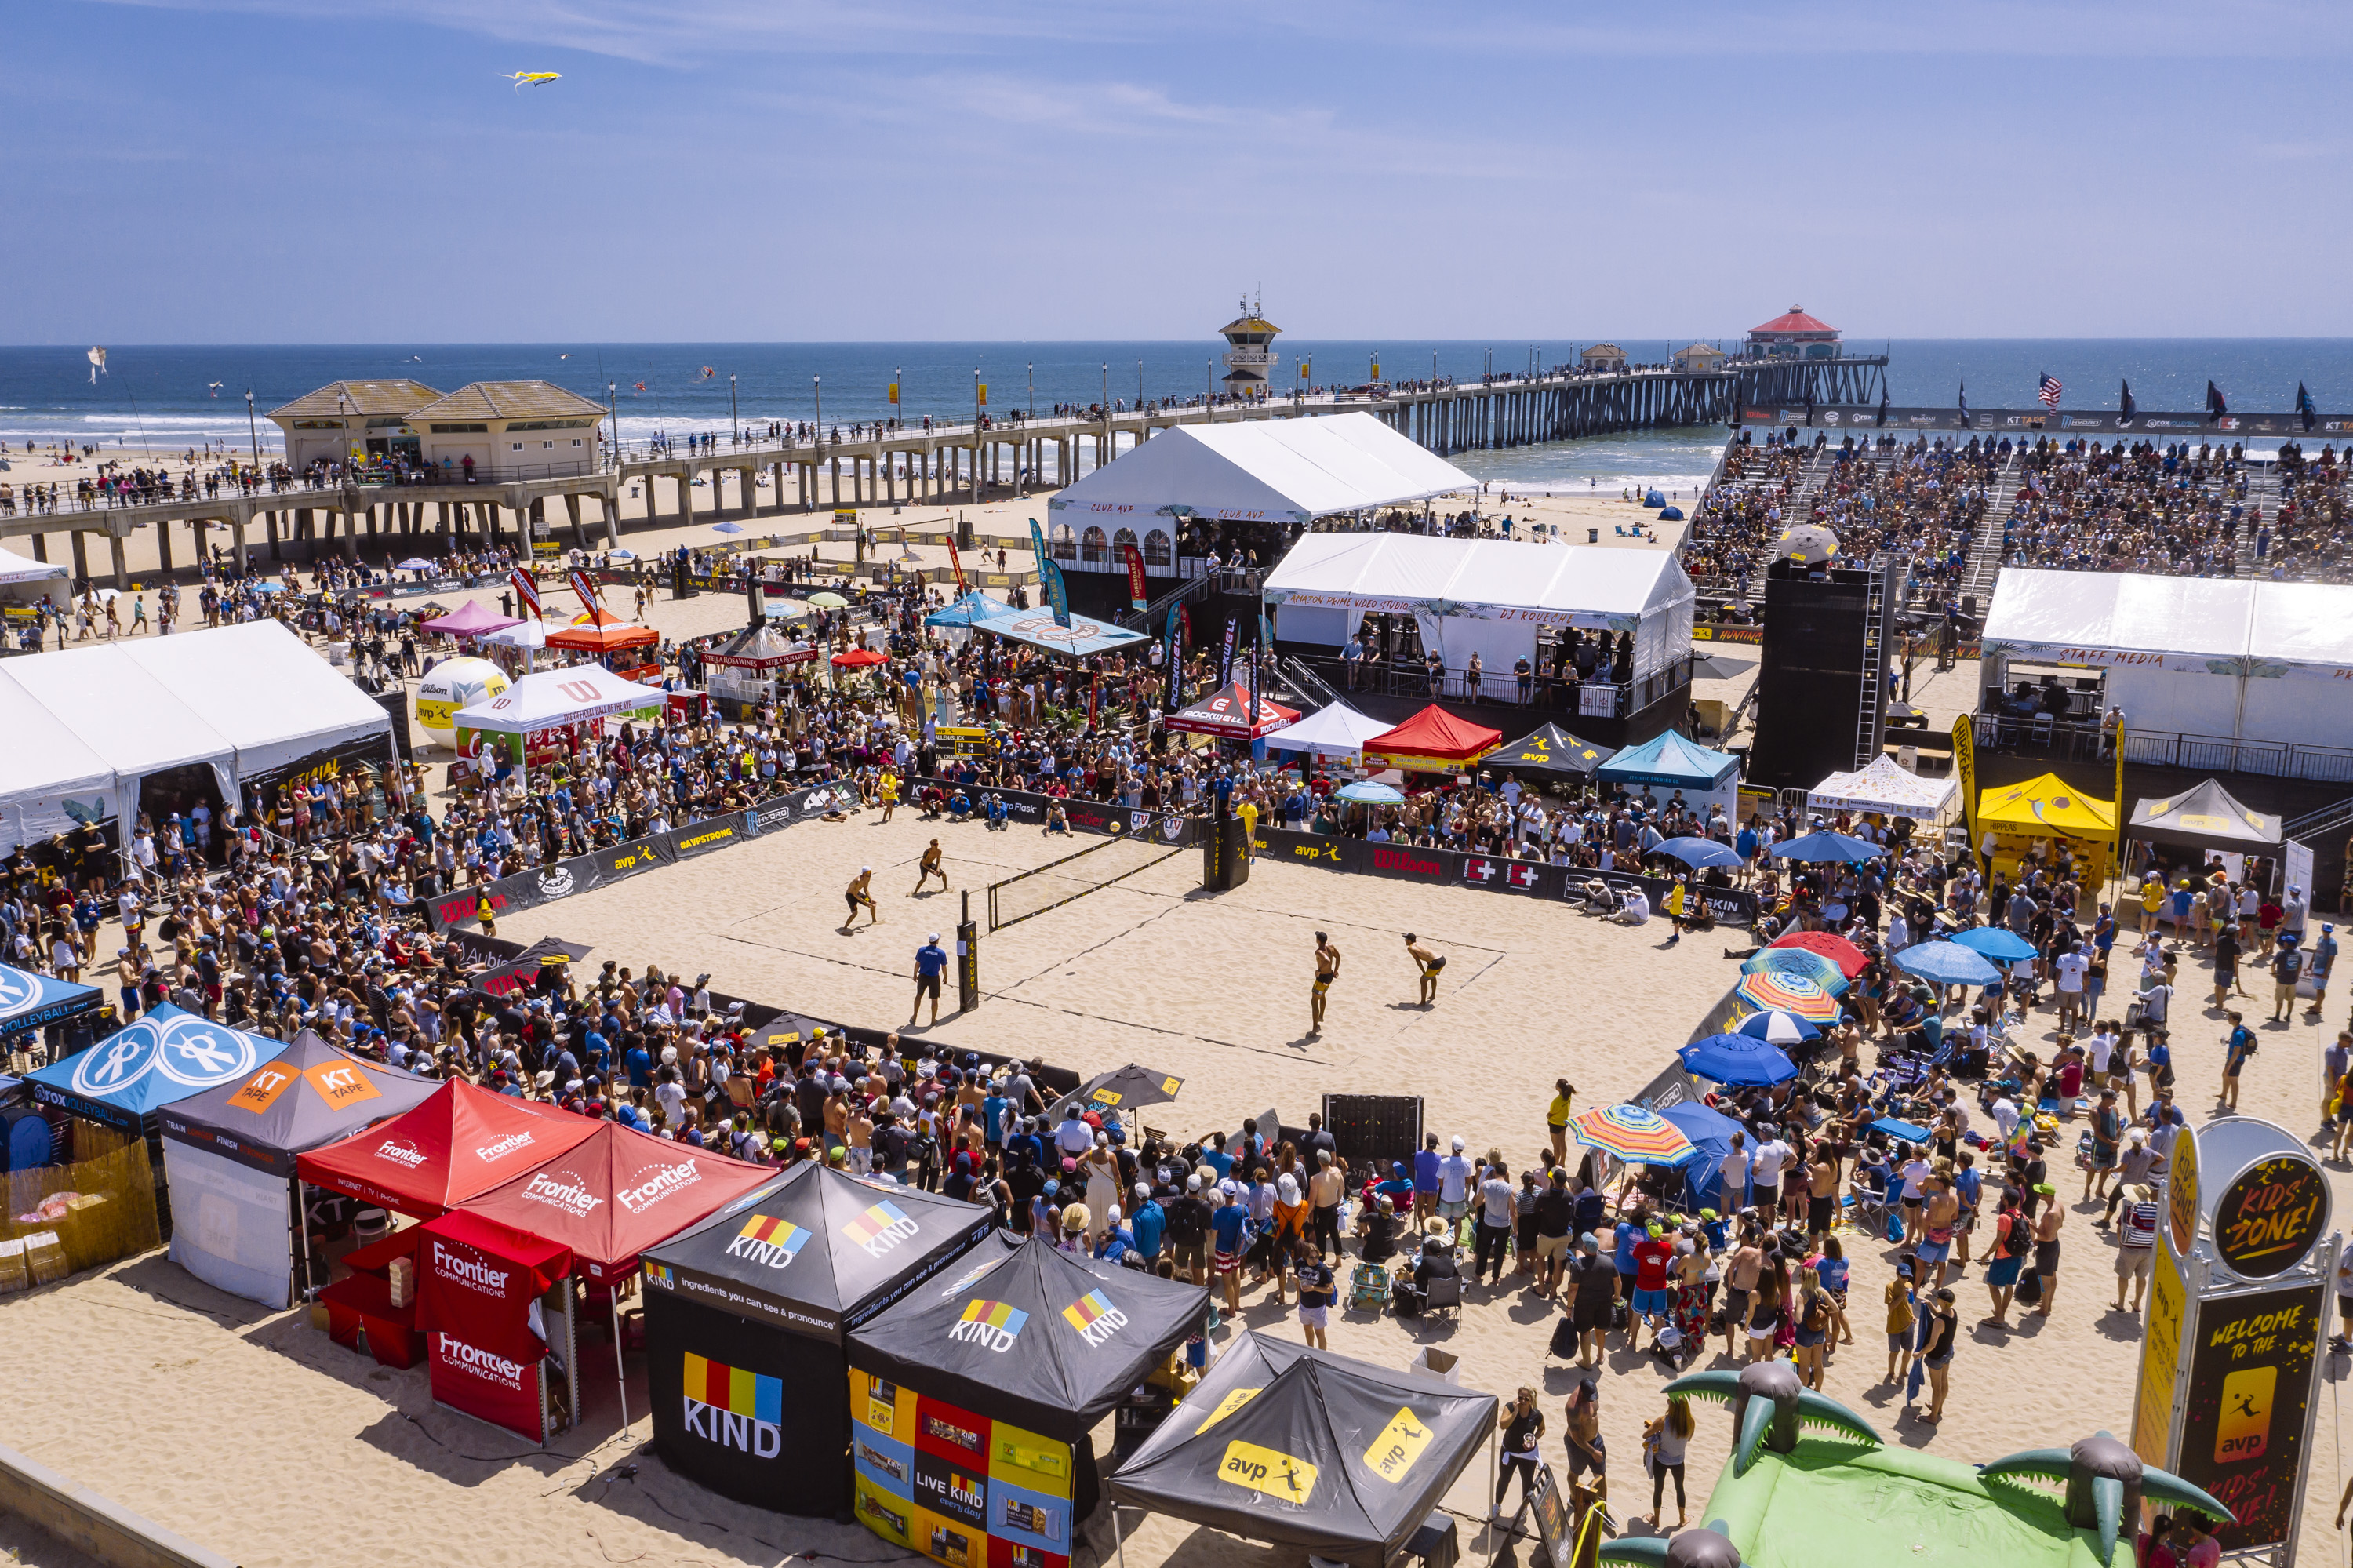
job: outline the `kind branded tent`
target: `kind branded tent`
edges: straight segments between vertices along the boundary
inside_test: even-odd
[[[1451,715],[1433,703],[1396,726],[1363,742],[1366,766],[1424,772],[1451,772],[1467,768],[1493,751],[1501,740],[1501,733]]]
[[[1344,703],[1334,703],[1266,736],[1269,751],[1292,751],[1344,758],[1353,761],[1361,758],[1364,741],[1390,728],[1384,721],[1369,717]]]
[[[2232,798],[2218,781],[2209,779],[2180,795],[2139,800],[2134,809],[2127,828],[2128,836],[2137,840],[2239,853],[2263,853],[2276,849],[2283,840],[2281,818],[2253,811]]]
[[[1482,759],[1482,766],[1492,769],[1540,778],[1582,779],[1617,754],[1610,748],[1583,740],[1548,722],[1532,734],[1501,747]]]
[[[775,1179],[774,1170],[644,1133],[615,1122],[596,1121],[592,1136],[541,1168],[468,1202],[463,1211],[567,1247],[579,1275],[616,1298],[620,1282],[637,1274],[638,1253],[691,1225],[742,1194]],[[617,1310],[614,1324],[617,1367],[621,1355]],[[626,1425],[626,1380],[621,1397]]]
[[[1206,1288],[1072,1257],[1034,1236],[1006,1250],[986,1245],[972,1255],[978,1264],[944,1291],[933,1284],[908,1296],[851,1335],[849,1393],[857,1517],[883,1538],[952,1563],[1008,1561],[1022,1549],[1049,1562],[1068,1561],[1077,1523],[1091,1515],[1098,1497],[1090,1434],[1094,1425],[1200,1328],[1210,1307]]]
[[[1250,740],[1282,730],[1298,719],[1297,712],[1276,704],[1261,695],[1252,720],[1248,687],[1238,680],[1217,692],[1198,698],[1186,708],[1163,719],[1164,727],[1172,731],[1200,734],[1229,740]]]
[[[363,1133],[297,1156],[300,1180],[414,1218],[431,1218],[569,1151],[596,1133],[597,1122],[535,1102],[492,1094],[460,1080],[448,1080],[412,1109]]]
[[[849,1506],[848,1333],[987,1237],[994,1219],[987,1207],[804,1163],[693,1228],[641,1254],[654,1445],[670,1467],[728,1497],[791,1513],[829,1516]]]
[[[1862,770],[1832,773],[1809,792],[1808,806],[1813,811],[1851,811],[1907,817],[1928,826],[1941,825],[1953,818],[1960,805],[1957,779],[1929,779],[1908,770],[1883,754]]]
[[[196,1094],[159,1112],[165,1169],[174,1213],[181,1216],[171,1240],[171,1258],[195,1277],[228,1293],[281,1308],[291,1303],[297,1239],[296,1158],[300,1151],[330,1143],[417,1106],[438,1091],[439,1085],[349,1055],[306,1028],[279,1054],[242,1078]]]
[[[0,1038],[39,1028],[99,1006],[103,995],[97,988],[0,965]]]
[[[125,1131],[142,1131],[148,1118],[166,1107],[224,1084],[243,1079],[264,1062],[275,1059],[287,1048],[281,1042],[228,1028],[165,1003],[85,1051],[34,1072],[26,1076],[36,1100]]]
[[[1113,1499],[1358,1568],[1384,1568],[1442,1499],[1495,1428],[1498,1400],[1429,1376],[1388,1369],[1250,1331],[1233,1339],[1198,1385],[1106,1485]]]

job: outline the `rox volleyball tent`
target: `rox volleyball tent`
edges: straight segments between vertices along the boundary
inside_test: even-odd
[[[186,1098],[159,1112],[165,1171],[174,1211],[183,1219],[171,1238],[171,1258],[197,1277],[228,1293],[281,1308],[291,1303],[298,1238],[294,1183],[297,1152],[332,1142],[413,1107],[436,1093],[439,1085],[348,1055],[306,1028],[283,1051],[243,1077]]]
[[[730,1498],[791,1513],[828,1517],[849,1504],[848,1332],[960,1257],[989,1234],[994,1213],[987,1207],[804,1163],[676,1237],[642,1253],[649,1386],[656,1448],[672,1467]]]
[[[0,964],[0,1038],[43,1026],[100,1006],[102,998],[99,988],[59,980]]]

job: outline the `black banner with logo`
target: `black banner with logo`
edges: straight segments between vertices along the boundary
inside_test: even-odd
[[[1582,897],[1587,883],[1597,879],[1620,891],[1640,887],[1658,912],[1673,885],[1668,880],[1631,873],[1556,866],[1530,861],[1261,827],[1255,837],[1258,853],[1280,861],[1439,885],[1462,885],[1554,898]],[[1744,890],[1694,885],[1692,890],[1717,921],[1746,927],[1755,919],[1755,895]]]
[[[781,829],[811,815],[819,815],[858,802],[860,799],[854,785],[846,783],[808,786],[796,789],[754,806],[743,814],[746,834],[755,836]]]
[[[314,779],[336,779],[348,770],[365,766],[380,771],[387,765],[392,752],[392,740],[385,735],[369,735],[323,747],[271,768],[242,778],[240,781],[245,789],[267,788],[293,783],[306,783]]]
[[[670,860],[692,858],[732,845],[746,835],[744,826],[745,812],[736,812],[684,825],[666,835]]]
[[[2325,1299],[2323,1282],[2207,1299],[2199,1305],[2177,1473],[2232,1509],[2237,1522],[2218,1527],[2216,1536],[2225,1554],[2260,1552],[2287,1540],[2303,1450]]]
[[[1176,847],[1198,842],[1198,821],[1182,814],[1069,799],[1061,800],[1070,824],[1073,831],[1150,840]],[[934,786],[950,794],[961,788],[972,802],[977,817],[987,796],[995,795],[1006,805],[1010,821],[1031,826],[1043,825],[1050,796],[994,786],[961,785],[953,779],[917,777],[909,780],[910,790]]]

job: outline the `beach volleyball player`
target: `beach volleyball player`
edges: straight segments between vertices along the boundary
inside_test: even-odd
[[[870,924],[879,923],[879,911],[871,892],[871,865],[863,867],[844,891],[849,912],[842,931],[847,932],[854,928],[856,916],[862,905],[870,916]]]
[[[1403,936],[1409,953],[1419,968],[1419,986],[1418,1004],[1427,1006],[1434,1005],[1440,975],[1447,961],[1446,957],[1435,955],[1419,944],[1416,933],[1408,932]]]
[[[1310,1033],[1319,1033],[1324,1020],[1328,992],[1338,973],[1341,960],[1340,950],[1332,944],[1326,933],[1319,930],[1315,934],[1317,945],[1314,955],[1315,973],[1311,994],[1312,1022]]]

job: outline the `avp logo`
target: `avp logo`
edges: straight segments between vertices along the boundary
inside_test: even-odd
[[[952,1342],[975,1343],[997,1354],[1010,1351],[1029,1319],[1026,1312],[1004,1303],[976,1298],[969,1300],[949,1332]]]
[[[1219,1478],[1277,1501],[1303,1507],[1311,1497],[1319,1474],[1318,1467],[1282,1452],[1238,1439],[1229,1443],[1218,1469]]]

